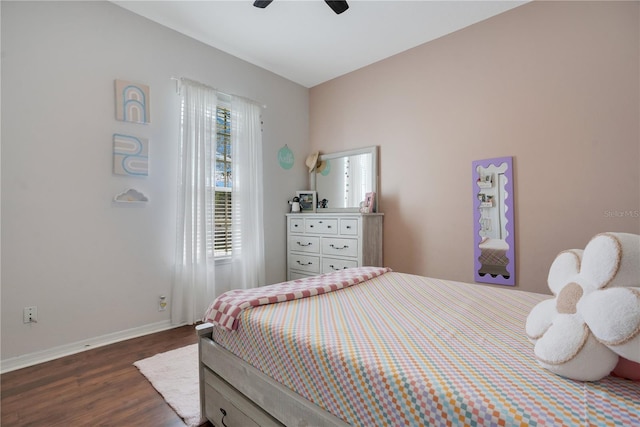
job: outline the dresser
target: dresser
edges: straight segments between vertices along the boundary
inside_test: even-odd
[[[303,214],[287,214],[287,280],[293,280],[353,267],[368,266],[382,266],[383,258],[383,214],[379,213],[368,214],[354,213],[320,213],[314,214],[307,213]]]

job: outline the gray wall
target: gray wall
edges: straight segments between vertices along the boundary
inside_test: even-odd
[[[170,295],[175,242],[176,180],[179,113],[175,82],[170,77],[188,77],[229,92],[258,100],[268,106],[264,112],[265,236],[267,244],[267,283],[285,280],[285,216],[288,199],[308,183],[304,162],[308,147],[308,89],[161,26],[108,2],[1,2],[2,29],[2,248],[2,357],[4,369],[26,355],[35,360],[94,344],[169,327],[169,311],[158,312],[158,295]],[[150,139],[150,175],[146,178],[135,179],[112,175],[112,135],[121,131]],[[150,85],[151,125],[141,125],[115,121],[114,79],[124,79]],[[130,187],[139,189],[151,198],[147,206],[114,206],[112,197]],[[277,151],[287,143],[297,159],[294,168],[285,172],[277,163]],[[38,306],[39,323],[30,325],[22,324],[23,306]],[[218,280],[224,283],[228,280],[224,264],[217,270]]]

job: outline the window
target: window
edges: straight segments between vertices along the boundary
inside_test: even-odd
[[[240,97],[223,94],[208,86],[182,77],[178,88],[182,105],[179,145],[176,227],[176,254],[173,287],[174,300],[185,303],[172,305],[172,323],[184,322],[195,323],[210,301],[229,288],[252,288],[265,283],[263,215],[262,136],[260,130],[261,106]],[[230,273],[231,281],[225,279],[220,285],[216,279],[216,266],[220,261],[225,262],[234,261]],[[245,163],[253,167],[242,167]]]
[[[214,232],[212,246],[210,242],[209,247],[213,246],[213,253],[214,257],[229,257],[232,253],[232,163],[231,140],[231,111],[223,106],[218,106],[216,113],[216,132],[215,165],[214,206]]]

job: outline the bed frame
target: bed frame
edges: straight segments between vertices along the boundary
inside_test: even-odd
[[[212,338],[213,324],[205,323],[195,327],[198,335],[199,351],[200,399],[202,416],[218,427],[241,425],[246,426],[333,426],[347,427],[348,424],[274,380],[246,362],[214,342]]]

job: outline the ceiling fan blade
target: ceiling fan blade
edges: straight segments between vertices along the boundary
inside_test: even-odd
[[[347,1],[339,1],[325,0],[325,1],[329,6],[336,14],[340,14],[347,10],[349,7]]]
[[[260,8],[264,8],[268,6],[273,0],[256,0],[255,2],[254,0],[253,6]]]

